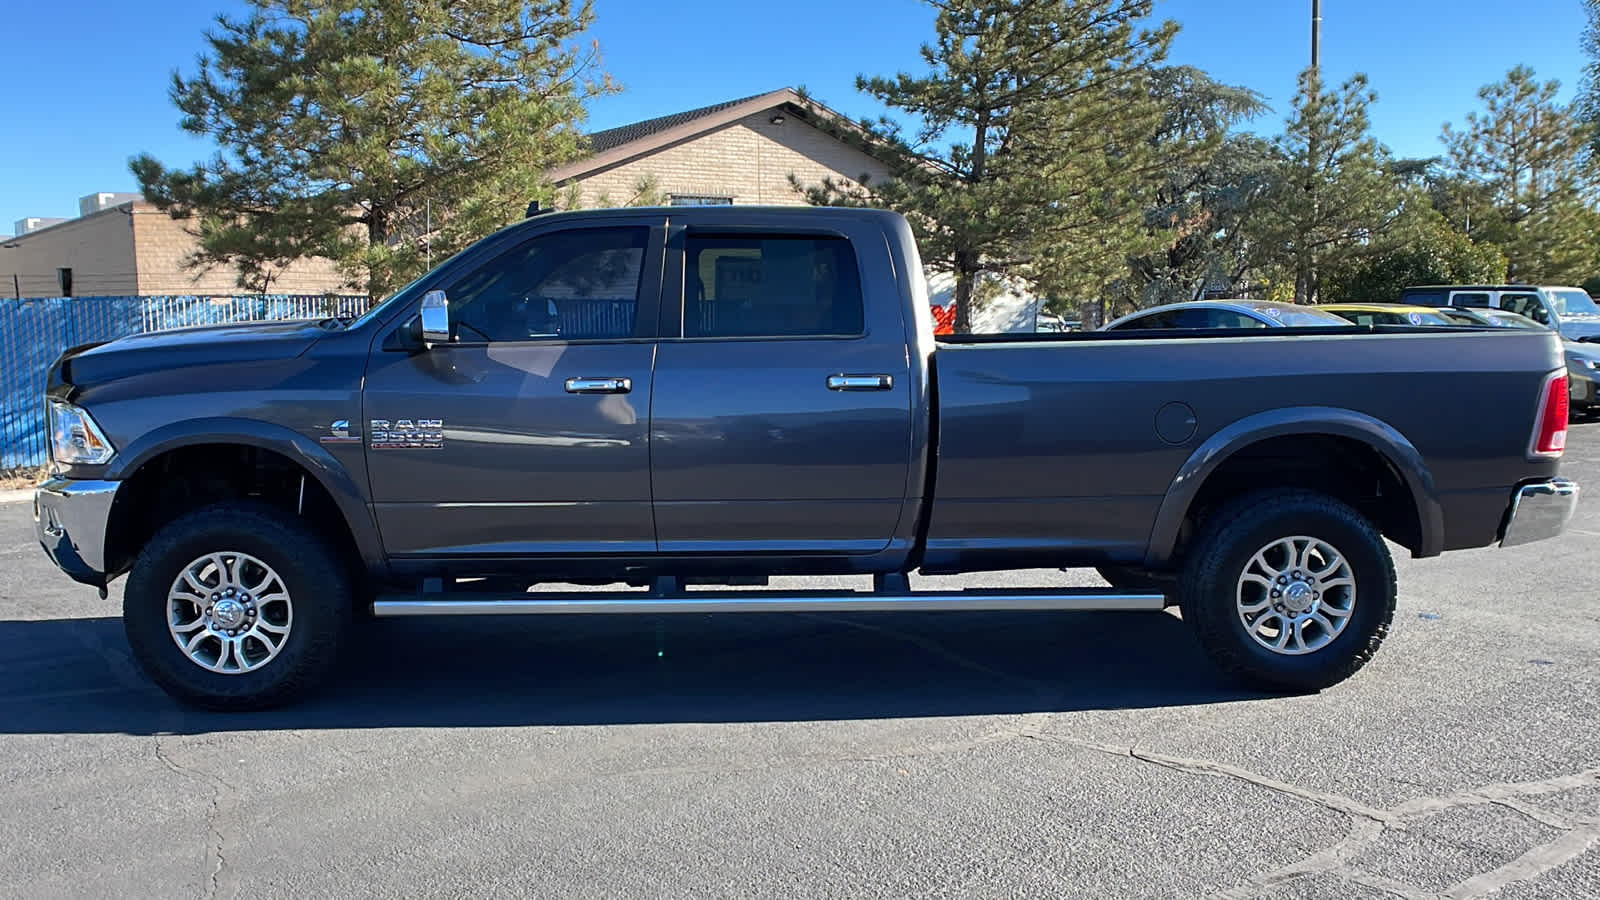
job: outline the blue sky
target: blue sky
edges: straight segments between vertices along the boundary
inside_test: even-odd
[[[75,216],[77,197],[91,192],[135,189],[126,160],[146,150],[170,165],[187,164],[211,152],[206,144],[181,132],[166,92],[173,68],[192,73],[204,32],[217,12],[240,9],[235,0],[166,0],[160,5],[104,0],[14,3],[6,16],[9,31],[0,92],[0,235],[22,216]],[[853,117],[882,112],[853,88],[854,76],[921,67],[916,48],[931,35],[932,12],[917,0],[809,0],[803,3],[763,3],[756,0],[597,0],[595,31],[610,70],[627,90],[593,103],[589,127],[597,129],[782,87],[805,85],[814,97]],[[1541,78],[1561,80],[1563,100],[1572,96],[1584,62],[1577,43],[1584,23],[1580,0],[1324,0],[1323,65],[1328,81],[1364,71],[1380,95],[1371,115],[1376,136],[1401,155],[1439,154],[1439,127],[1477,107],[1475,91],[1519,63],[1530,64]],[[1309,0],[1158,0],[1156,14],[1182,23],[1170,61],[1202,67],[1221,80],[1251,87],[1265,94],[1274,111],[1253,123],[1254,130],[1276,132],[1309,54]]]

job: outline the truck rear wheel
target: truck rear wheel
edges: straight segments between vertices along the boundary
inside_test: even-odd
[[[1220,668],[1252,686],[1269,690],[1317,691],[1347,679],[1372,658],[1386,635],[1395,609],[1396,577],[1389,549],[1373,525],[1350,506],[1325,495],[1297,489],[1250,494],[1224,506],[1206,521],[1186,558],[1179,607],[1205,649]]]
[[[322,538],[297,518],[262,504],[223,504],[188,513],[162,528],[143,549],[130,573],[124,594],[124,627],[135,658],[151,679],[178,700],[207,709],[233,710],[268,708],[302,696],[330,673],[349,625],[353,595],[348,572]]]

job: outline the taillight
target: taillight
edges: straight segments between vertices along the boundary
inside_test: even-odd
[[[1540,408],[1530,448],[1530,456],[1558,458],[1564,454],[1569,423],[1569,383],[1566,371],[1557,371],[1547,379],[1541,393]]]

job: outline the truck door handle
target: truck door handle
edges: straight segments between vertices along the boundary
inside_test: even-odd
[[[585,378],[576,377],[565,380],[565,392],[577,394],[622,394],[631,392],[631,379],[624,377],[596,378]]]
[[[887,374],[869,375],[851,375],[837,374],[827,377],[827,386],[829,390],[840,391],[857,391],[890,390],[893,385],[893,377]]]

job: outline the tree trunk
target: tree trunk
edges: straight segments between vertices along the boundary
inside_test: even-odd
[[[971,302],[974,291],[976,273],[964,267],[958,269],[954,294],[955,316],[952,327],[956,334],[966,334],[971,332]],[[962,253],[958,258],[966,257]]]

